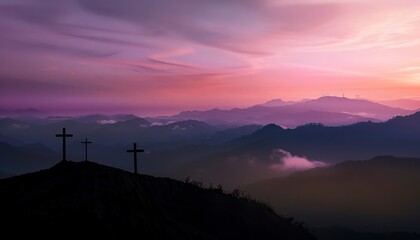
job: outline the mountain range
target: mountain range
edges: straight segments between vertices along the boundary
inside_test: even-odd
[[[246,124],[264,124],[274,123],[283,127],[292,128],[309,123],[319,123],[332,126],[346,125],[359,122],[372,121],[382,121],[387,120],[397,115],[405,115],[413,113],[414,111],[384,105],[361,99],[353,99],[342,97],[319,97],[321,98],[296,102],[284,102],[280,100],[273,100],[266,103],[242,109],[236,108],[228,110],[215,109],[204,111],[185,111],[170,117],[174,119],[193,119],[213,124],[243,125]]]
[[[51,163],[51,159],[60,160],[59,152],[61,148],[61,139],[56,138],[55,134],[59,133],[63,127],[67,128],[68,132],[74,134],[74,137],[68,139],[68,159],[82,160],[84,156],[84,148],[81,143],[86,137],[94,143],[89,148],[89,156],[93,160],[125,169],[131,169],[130,157],[125,153],[133,142],[137,142],[139,146],[147,150],[145,156],[150,159],[143,169],[150,173],[157,170],[161,172],[175,165],[203,155],[210,150],[209,146],[224,143],[241,136],[249,134],[262,127],[258,125],[224,128],[213,126],[206,123],[194,120],[190,120],[175,122],[164,125],[154,125],[145,119],[137,117],[123,121],[105,124],[97,122],[97,117],[83,118],[65,119],[60,121],[31,123],[13,119],[0,119],[0,142],[2,162],[0,164],[3,171],[18,174],[42,169],[46,165],[38,163],[45,162]],[[42,146],[38,149],[29,147],[34,144]],[[32,161],[28,162],[28,156],[32,156]],[[122,159],[122,161],[116,161],[112,159]],[[175,157],[174,162],[170,157]],[[191,147],[197,144],[201,146]],[[92,119],[90,122],[85,119]]]
[[[316,166],[333,164],[354,159],[366,159],[379,155],[419,156],[418,140],[420,135],[420,112],[406,116],[399,116],[385,122],[365,122],[344,126],[331,127],[318,124],[308,124],[292,129],[287,129],[271,124],[265,126],[255,125],[236,127],[216,126],[196,120],[188,120],[160,125],[154,125],[148,120],[136,117],[128,120],[105,124],[94,121],[79,120],[75,119],[42,123],[31,123],[10,119],[0,119],[0,142],[2,142],[2,171],[12,174],[18,174],[41,169],[46,165],[41,163],[51,163],[60,160],[61,140],[54,137],[64,126],[75,137],[68,139],[68,159],[79,160],[84,159],[84,148],[81,143],[86,136],[94,143],[89,146],[89,158],[94,161],[124,169],[131,169],[131,158],[125,151],[135,142],[147,152],[140,155],[141,172],[182,179],[188,176],[201,181],[233,187],[257,181],[266,178],[286,175],[293,171],[302,170]],[[284,160],[298,161],[306,166],[284,167]],[[39,149],[27,147],[33,144],[39,145]],[[27,162],[27,156],[33,156],[32,162]]]
[[[280,99],[274,99],[261,104],[245,108],[235,108],[227,110],[216,109],[200,111],[184,111],[172,116],[150,117],[145,117],[149,124],[158,125],[164,125],[183,120],[197,120],[205,122],[212,125],[220,125],[237,126],[257,124],[258,125],[264,125],[274,123],[283,127],[292,128],[309,123],[320,123],[325,125],[334,126],[346,125],[359,122],[372,121],[385,121],[397,115],[404,115],[411,114],[420,109],[419,101],[407,99],[403,99],[386,101],[380,101],[339,97],[324,96],[317,99],[307,99],[299,101],[284,101]],[[29,121],[33,123],[42,123],[61,122],[66,120],[70,120],[88,123],[110,124],[134,119],[139,117],[132,114],[116,114],[112,115],[100,114],[96,114],[76,116],[49,116],[48,113],[33,108],[12,110],[0,109],[0,118],[10,118],[22,121]],[[407,107],[408,110],[400,107],[402,106]]]
[[[302,170],[318,166],[334,164],[348,160],[365,159],[380,155],[414,156],[420,156],[419,140],[420,136],[420,112],[412,115],[396,117],[386,122],[380,123],[369,122],[337,127],[330,127],[317,124],[310,124],[293,129],[286,129],[273,124],[267,125],[255,132],[212,147],[211,151],[200,158],[184,164],[172,173],[174,177],[182,177],[189,176],[195,179],[205,182],[219,183],[232,187],[272,177],[286,175],[290,169],[290,162],[297,162],[293,170]]]

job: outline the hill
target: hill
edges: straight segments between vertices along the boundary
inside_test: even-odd
[[[277,210],[300,218],[314,226],[340,225],[361,231],[413,231],[420,232],[418,221],[420,217],[420,191],[419,187],[420,181],[420,158],[404,158],[384,156],[365,161],[348,161],[331,167],[314,169],[294,174],[288,177],[271,179],[259,182],[248,187],[249,193],[258,199],[269,203]]]
[[[27,237],[49,239],[72,239],[77,238],[114,239],[316,239],[300,225],[292,224],[290,219],[285,219],[276,215],[266,207],[257,203],[236,198],[218,191],[200,188],[194,185],[166,178],[158,178],[145,175],[136,175],[120,170],[89,162],[61,162],[50,169],[6,179],[0,180],[0,204],[2,236]]]

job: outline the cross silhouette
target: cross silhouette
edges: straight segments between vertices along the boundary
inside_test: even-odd
[[[61,160],[66,161],[66,137],[73,137],[73,134],[66,134],[66,128],[63,128],[62,133],[63,134],[56,134],[56,137],[62,137],[63,139],[63,159]]]
[[[136,143],[133,143],[133,149],[130,149],[126,151],[129,153],[134,153],[134,173],[137,174],[137,153],[140,152],[144,152],[144,150],[142,149],[137,149]]]
[[[93,143],[87,140],[89,139],[85,138],[85,141],[81,142],[81,143],[85,144],[85,161],[88,161],[87,156],[88,143],[89,144]]]

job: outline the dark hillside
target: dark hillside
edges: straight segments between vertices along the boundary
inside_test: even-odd
[[[0,185],[0,205],[2,233],[6,236],[12,234],[17,238],[30,236],[50,239],[55,238],[63,239],[91,237],[97,239],[225,239],[316,239],[304,229],[278,216],[262,205],[235,198],[219,192],[203,189],[193,185],[166,178],[158,178],[145,175],[137,175],[109,167],[89,162],[61,162],[50,169],[1,180]]]

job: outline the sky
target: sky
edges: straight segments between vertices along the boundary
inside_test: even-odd
[[[219,108],[245,107],[273,99],[294,100],[319,97],[325,94],[350,97],[359,95],[363,98],[379,99],[420,98],[420,0],[179,0],[0,0],[0,108],[23,108],[32,107],[55,113],[133,113],[143,116],[173,114],[183,110]]]

